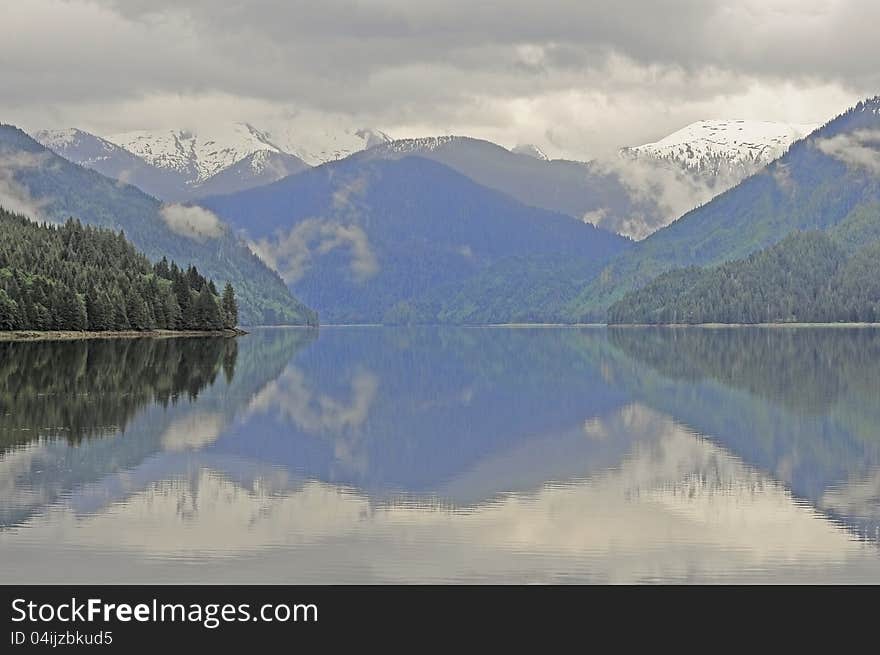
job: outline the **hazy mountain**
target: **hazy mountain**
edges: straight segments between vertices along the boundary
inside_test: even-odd
[[[558,212],[637,239],[642,239],[756,172],[783,153],[793,141],[811,130],[809,126],[750,121],[703,121],[687,127],[656,143],[621,150],[618,158],[585,162],[549,159],[537,146],[522,145],[509,150],[487,141],[467,137],[449,136],[396,140],[360,153],[358,157],[396,158],[414,154],[441,162],[481,184],[508,194],[526,204]]]
[[[302,160],[286,152],[266,150],[258,150],[224,168],[193,188],[192,198],[195,198],[224,193],[230,193],[264,185],[309,168]]]
[[[512,153],[530,156],[540,160],[548,161],[551,159],[546,154],[539,146],[532,144],[520,144],[511,149]]]
[[[239,297],[241,323],[303,323],[316,321],[313,313],[291,296],[280,277],[251,252],[246,245],[213,215],[199,208],[164,204],[134,187],[108,178],[71,162],[49,150],[15,127],[0,125],[0,205],[38,220],[61,221],[73,216],[87,223],[124,231],[130,241],[154,261],[166,256],[182,265],[195,264],[201,272],[221,285],[227,281],[233,284]]]
[[[607,164],[595,162],[588,163],[563,160],[549,160],[536,155],[534,150],[527,148],[514,152],[486,140],[457,136],[444,136],[392,141],[360,153],[355,157],[392,159],[415,155],[437,161],[469,177],[479,184],[505,193],[525,204],[565,214],[579,221],[589,222],[612,231],[640,237],[645,230],[641,226],[664,224],[664,210],[656,201],[656,195],[639,191],[627,185],[615,169]]]
[[[38,140],[65,158],[136,186],[162,199],[178,201],[243,190],[272,182],[315,165],[351,156],[389,159],[417,155],[436,160],[464,174],[480,184],[506,193],[526,204],[558,212],[640,240],[745,178],[784,152],[793,139],[803,134],[810,126],[751,121],[703,121],[684,128],[656,143],[623,149],[619,158],[586,162],[552,160],[537,146],[525,143],[510,150],[484,140],[450,136],[395,140],[378,130],[327,129],[315,125],[301,126],[295,120],[261,130],[248,123],[234,123],[191,130],[137,131],[102,138],[77,130],[43,131],[36,134]]]
[[[835,226],[852,241],[877,229],[878,214],[874,209],[880,201],[880,101],[880,97],[859,104],[802,140],[794,143],[786,154],[743,182],[639,243],[625,256],[611,263],[594,282],[588,285],[568,309],[571,319],[603,318],[605,310],[628,290],[639,288],[656,276],[670,269],[690,265],[707,265],[744,258],[751,253],[774,244],[795,230],[827,230]]]
[[[205,199],[201,203],[244,232],[267,262],[280,270],[294,292],[321,313],[324,322],[368,322],[421,320],[408,314],[406,308],[473,279],[507,259],[517,257],[543,257],[560,265],[574,261],[597,266],[630,245],[630,241],[561,214],[527,206],[504,194],[482,186],[442,164],[419,157],[384,159],[376,156],[352,158],[318,167],[261,188]],[[521,310],[528,301],[529,279],[525,279],[513,296],[506,296],[509,311]]]

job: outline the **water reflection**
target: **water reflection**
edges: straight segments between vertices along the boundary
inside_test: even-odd
[[[880,334],[869,331],[802,332],[581,330],[377,329],[322,330],[266,330],[239,340],[235,356],[201,347],[205,357],[177,358],[207,382],[173,402],[154,396],[127,418],[125,430],[74,443],[48,435],[7,448],[0,459],[3,526],[0,536],[0,580],[338,582],[377,581],[559,581],[822,580],[880,581],[878,406],[876,366],[864,355],[880,347]],[[26,402],[8,406],[2,438],[24,422]],[[65,403],[64,381],[48,382]],[[109,385],[91,393],[113,394]]]
[[[0,448],[5,450],[15,445],[46,438],[62,437],[74,443],[86,438],[108,435],[125,429],[130,419],[150,403],[166,407],[184,398],[193,402],[205,387],[212,385],[222,370],[228,380],[233,377],[237,353],[237,340],[218,338],[190,339],[173,338],[42,342],[0,342]]]
[[[872,329],[752,329],[688,330],[652,329],[634,331],[625,329],[610,331],[610,342],[633,359],[617,373],[636,397],[707,435],[749,463],[772,474],[798,496],[823,509],[859,533],[877,541],[880,537],[877,509],[880,505],[880,486],[874,486],[880,466],[880,330]],[[867,504],[859,510],[843,497],[865,497]]]

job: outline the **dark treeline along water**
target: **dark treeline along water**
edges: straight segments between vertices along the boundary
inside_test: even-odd
[[[259,330],[239,339],[150,340],[4,344],[0,369],[0,579],[39,581],[381,582],[716,581],[880,581],[880,329],[592,329],[332,328]]]

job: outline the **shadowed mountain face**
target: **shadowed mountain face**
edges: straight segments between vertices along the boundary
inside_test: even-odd
[[[603,318],[608,307],[630,290],[638,288],[665,271],[689,265],[710,265],[739,259],[781,241],[785,236],[797,230],[837,230],[845,234],[877,234],[880,217],[876,210],[880,193],[880,97],[860,104],[792,146],[784,156],[737,186],[642,241],[630,252],[610,264],[567,308],[572,319]]]
[[[771,330],[327,328],[320,335],[304,330],[263,330],[239,339],[235,357],[207,341],[195,352],[151,345],[127,364],[167,355],[160,379],[115,396],[109,384],[89,383],[83,371],[114,379],[97,350],[77,357],[49,349],[71,384],[53,381],[33,349],[11,349],[3,431],[36,432],[28,439],[11,438],[0,456],[5,580],[39,570],[41,579],[75,579],[77,574],[121,579],[324,580],[620,580],[871,580],[880,574],[878,486],[880,479],[878,332],[871,330]],[[88,425],[77,417],[96,405],[94,425],[124,420],[125,430],[98,430],[74,444],[38,424]],[[138,408],[126,410],[129,395],[146,401]],[[26,402],[39,396],[46,407]],[[103,406],[117,402],[117,414]]]
[[[73,216],[85,223],[124,231],[127,238],[153,262],[165,256],[184,267],[194,264],[205,275],[221,285],[228,281],[234,285],[239,301],[241,324],[315,323],[316,317],[308,308],[292,297],[281,279],[247,248],[245,244],[215,217],[177,205],[166,206],[132,186],[118,182],[70,162],[48,150],[16,127],[0,125],[0,206],[33,219],[61,222]]]
[[[447,167],[424,158],[410,157],[394,161],[349,159],[317,168],[258,189],[204,200],[202,204],[248,236],[261,256],[280,271],[295,293],[320,312],[323,322],[410,322],[407,308],[422,302],[432,294],[452,286],[465,285],[489,268],[513,257],[533,257],[594,268],[631,245],[629,241],[562,215],[526,206],[498,192],[487,189]],[[513,310],[529,306],[525,294],[511,298],[508,312],[499,312],[498,321],[510,320]],[[438,322],[435,315],[419,315],[416,321]]]

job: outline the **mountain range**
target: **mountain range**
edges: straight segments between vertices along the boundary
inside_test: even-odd
[[[0,206],[38,221],[61,222],[72,216],[85,223],[123,231],[128,239],[153,262],[167,256],[185,267],[192,264],[219,284],[231,282],[238,293],[241,324],[248,325],[267,323],[305,324],[318,322],[314,312],[292,297],[281,278],[254,254],[243,241],[213,215],[197,208],[174,204],[166,205],[135,187],[107,177],[62,158],[40,144],[19,129],[8,125],[0,125]]]
[[[213,126],[200,130],[145,130],[114,134],[103,137],[75,128],[37,131],[33,136],[40,143],[64,158],[118,180],[129,183],[158,198],[167,201],[184,201],[212,194],[230,192],[267,184],[315,165],[342,158],[367,147],[388,141],[390,137],[374,130],[344,130],[319,134],[303,134],[283,128],[271,133],[247,123],[240,122]]]
[[[480,184],[506,193],[526,204],[563,214],[639,240],[753,173],[779,155],[811,126],[752,121],[704,121],[691,125],[653,144],[621,149],[619,157],[585,162],[550,159],[538,146],[525,144],[508,149],[485,140],[459,136],[446,136],[394,140],[378,130],[344,130],[296,129],[295,124],[284,124],[269,132],[245,122],[208,127],[198,130],[138,131],[101,137],[76,129],[36,131],[35,139],[67,159],[133,185],[165,201],[183,201],[257,187],[320,164],[351,156],[389,159],[417,155],[438,161],[464,174]]]
[[[298,297],[319,311],[323,320],[333,323],[436,322],[441,319],[421,304],[434,293],[445,299],[452,288],[459,290],[494,268],[525,258],[552,262],[554,268],[568,265],[585,270],[585,280],[609,258],[632,246],[629,240],[560,213],[529,206],[512,197],[479,184],[444,164],[417,155],[398,158],[354,157],[320,166],[260,188],[201,200],[200,204],[246,235],[262,258],[279,271]],[[529,311],[532,285],[504,297],[505,309],[492,322],[507,322],[519,312]],[[557,294],[557,289],[547,288],[544,293]]]
[[[793,145],[784,155],[739,184],[637,244],[627,255],[612,262],[579,295],[567,308],[569,320],[578,321],[604,319],[607,308],[628,292],[639,288],[666,271],[691,265],[708,266],[740,259],[775,244],[791,233],[800,230],[835,230],[842,240],[864,245],[880,235],[880,218],[877,211],[880,193],[880,96],[860,103]]]
[[[710,266],[740,259],[775,244],[794,231],[835,229],[835,239],[860,241],[880,230],[874,210],[879,202],[877,146],[879,99],[864,102],[801,139],[812,126],[749,121],[701,121],[655,143],[623,149],[615,162],[550,160],[535,146],[522,145],[511,150],[484,140],[461,136],[390,140],[386,135],[361,134],[361,148],[344,158],[313,166],[301,158],[299,170],[265,185],[216,184],[225,193],[199,197],[199,206],[232,227],[269,266],[277,269],[291,290],[331,322],[447,323],[578,322],[605,320],[608,307],[663,273],[682,266]],[[226,140],[179,133],[164,140],[139,134],[100,141],[95,161],[107,148],[120,158],[131,157],[166,174],[184,175],[203,190],[262,154],[289,155],[293,144],[242,124]],[[685,215],[669,224],[670,196],[678,196]],[[651,234],[637,242],[614,235],[647,231]]]

